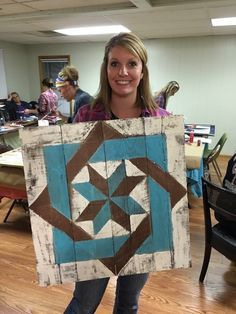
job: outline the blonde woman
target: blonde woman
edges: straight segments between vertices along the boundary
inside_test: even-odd
[[[175,95],[175,94],[179,89],[180,88],[178,83],[175,81],[170,81],[165,87],[158,92],[156,93],[154,97],[156,102],[160,108],[166,109],[168,103],[169,97]]]
[[[168,112],[158,107],[153,98],[150,90],[148,69],[147,66],[147,52],[141,40],[135,35],[131,33],[122,33],[111,38],[106,47],[100,74],[100,85],[98,93],[92,105],[86,105],[80,108],[75,118],[74,122],[94,121],[101,120],[120,119],[144,117],[159,116],[167,116]],[[100,303],[109,281],[109,277],[100,279],[77,282],[75,288],[72,300],[64,313],[69,314],[75,313],[80,314],[90,314],[95,313]],[[116,287],[116,295],[113,314],[126,313],[134,314],[138,312],[138,304],[139,296],[148,278],[148,273],[123,276],[118,276]]]

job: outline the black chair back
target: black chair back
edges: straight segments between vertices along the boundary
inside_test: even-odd
[[[236,226],[236,193],[216,185],[202,177],[203,193],[204,221],[205,221],[205,250],[204,259],[200,276],[199,281],[203,282],[205,277],[209,262],[211,253],[211,249],[212,247],[229,259],[236,262],[236,238],[235,234]],[[219,222],[215,224],[212,223],[212,219],[211,210],[215,211],[215,217]]]

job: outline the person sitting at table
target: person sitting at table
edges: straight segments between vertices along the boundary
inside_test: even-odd
[[[179,89],[180,88],[178,83],[175,81],[170,81],[167,85],[154,95],[155,102],[160,106],[158,107],[165,109],[167,108],[167,104],[170,96],[173,96]]]
[[[24,101],[21,100],[19,94],[16,92],[11,92],[9,96],[7,101],[5,103],[6,108],[9,118],[10,121],[21,120],[25,118],[31,116],[29,115],[34,114],[36,113],[34,109],[32,109],[30,104],[28,102]]]

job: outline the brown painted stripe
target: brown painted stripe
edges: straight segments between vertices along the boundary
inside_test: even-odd
[[[90,183],[94,185],[96,187],[106,196],[108,196],[108,185],[107,180],[98,173],[94,168],[89,165],[88,164],[88,168],[90,179]]]
[[[144,219],[137,228],[131,235],[116,254],[115,255],[114,257],[101,259],[100,260],[106,267],[116,275],[120,272],[120,271],[127,263],[137,250],[147,238],[151,233],[151,224],[149,214],[148,216],[144,218]]]
[[[117,139],[121,139],[126,137],[111,126],[109,125],[104,121],[103,124],[103,128],[104,140]]]
[[[81,240],[86,240],[93,238],[88,234],[81,228],[68,219],[54,208],[50,204],[50,200],[48,192],[48,188],[46,187],[37,198],[31,205],[30,208],[42,218],[53,226],[65,232],[68,236],[76,241]],[[107,132],[106,133],[106,137],[110,132],[110,138],[119,138],[122,136],[116,131],[112,132],[112,128],[108,127],[102,127],[103,121],[98,121],[95,125],[80,148],[68,163],[67,166],[67,172],[68,182],[72,182],[77,173],[81,170],[103,141],[103,131]]]
[[[170,193],[171,203],[172,209],[178,201],[186,194],[186,189],[174,178],[167,172],[163,171],[160,167],[150,160],[146,158],[133,158],[135,159],[130,159],[130,163],[131,162],[142,171],[148,175],[150,176],[168,192]],[[147,170],[148,168],[148,173],[146,172]],[[147,167],[144,165],[147,164]]]
[[[76,220],[75,220],[76,222],[83,221],[93,220],[97,215],[106,202],[108,200],[102,200],[100,201],[91,201],[86,207]]]
[[[126,213],[118,206],[113,202],[110,199],[110,205],[111,213],[113,221],[114,221],[130,232],[131,231],[130,222],[130,216]]]
[[[62,214],[55,209],[50,204],[49,196],[47,186],[42,192],[38,198],[30,205],[30,208],[43,219],[54,227],[55,227],[64,232],[72,239],[75,241],[82,240],[88,240],[93,238],[81,228],[73,223],[72,221],[68,219]]]
[[[134,188],[146,177],[144,176],[135,176],[131,177],[125,177],[119,185],[112,195],[113,196],[120,196],[129,195]]]
[[[102,122],[103,121],[99,121],[94,127],[89,134],[78,150],[67,164],[67,174],[68,182],[72,182],[74,178],[85,165],[103,141]]]
[[[68,163],[67,166],[67,171],[68,181],[71,182],[79,171],[83,168],[91,157],[96,151],[101,144],[103,143],[104,139],[117,139],[125,137],[114,129],[106,124],[104,121],[98,121],[85,140],[81,145],[79,149]]]

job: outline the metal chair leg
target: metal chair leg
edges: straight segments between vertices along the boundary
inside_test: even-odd
[[[216,164],[212,162],[212,164],[213,166],[219,181],[222,187],[222,183],[223,184],[220,176],[215,165]]]
[[[222,175],[221,171],[217,162],[217,160],[212,161],[214,162],[218,172],[219,176],[222,177]]]
[[[12,210],[16,203],[17,205],[17,203],[21,204],[25,211],[26,212],[30,211],[29,210],[28,206],[26,205],[22,199],[15,199],[12,203],[3,221],[5,223],[7,220]]]
[[[12,203],[3,221],[5,223],[7,220],[13,208],[17,201],[16,198]]]

